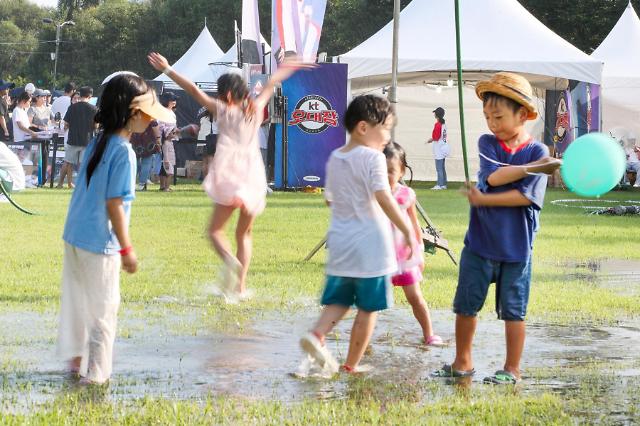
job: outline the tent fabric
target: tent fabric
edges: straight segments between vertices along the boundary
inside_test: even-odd
[[[621,127],[627,129],[634,140],[640,133],[640,19],[630,2],[614,27],[596,50],[592,53],[592,57],[604,62],[602,86],[602,110],[603,130],[608,131]]]
[[[197,81],[210,70],[208,64],[214,61],[223,55],[223,50],[218,46],[205,24],[205,26],[190,48],[185,52],[179,60],[175,62],[172,66],[176,71],[193,81]],[[172,80],[164,74],[160,74],[154,80],[168,82]]]
[[[467,80],[473,77],[468,73],[481,72],[509,71],[555,78],[569,79],[600,84],[602,72],[602,63],[579,50],[556,34],[539,21],[515,0],[460,0],[462,66]],[[419,76],[410,73],[421,73],[423,80],[428,77],[423,73],[435,71],[452,72],[456,70],[456,49],[454,0],[414,0],[401,12],[399,36],[399,83],[406,82],[407,77],[420,80]],[[349,63],[349,78],[357,84],[357,79],[378,77],[387,84],[390,80],[393,31],[393,22],[389,22],[386,26],[354,49],[336,58],[340,63]]]
[[[432,148],[426,141],[430,138],[435,121],[433,110],[442,106],[446,111],[445,115],[448,141],[451,147],[450,155],[445,162],[449,182],[465,181],[459,115],[457,86],[447,87],[448,86],[427,85],[398,87],[398,101],[396,108],[398,118],[394,140],[404,148],[407,154],[407,161],[413,172],[413,179],[421,181],[435,181],[437,176]],[[482,109],[482,103],[475,94],[474,85],[464,85],[463,94],[468,161],[470,177],[475,180],[479,169],[478,140],[481,135],[489,133]],[[527,121],[526,128],[534,139],[543,141],[545,104],[544,97],[544,90],[536,89],[534,93],[534,101],[541,115],[535,120]],[[372,93],[384,96],[381,90],[373,91],[367,90],[362,93]],[[409,174],[404,178],[409,179]]]

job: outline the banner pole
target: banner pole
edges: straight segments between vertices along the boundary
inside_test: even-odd
[[[397,106],[398,66],[399,34],[400,4],[400,0],[394,0],[393,23],[393,36],[392,59],[392,79],[388,97],[393,113],[397,116],[397,111],[396,104]],[[395,125],[391,132],[391,137],[395,142]]]
[[[468,167],[468,163],[466,143],[466,137],[464,117],[463,96],[463,86],[462,73],[461,54],[460,31],[459,0],[455,0],[454,4],[455,8],[456,43],[457,69],[458,93],[459,110],[461,131],[462,150],[463,156],[465,179],[466,183],[470,181]]]

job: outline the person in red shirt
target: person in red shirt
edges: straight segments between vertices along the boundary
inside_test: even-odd
[[[437,184],[431,189],[436,190],[440,190],[447,189],[447,178],[445,166],[445,158],[449,155],[450,149],[447,140],[447,130],[444,117],[445,111],[442,107],[438,107],[433,112],[436,119],[431,138],[426,143],[433,143],[432,148],[436,166],[437,176]]]

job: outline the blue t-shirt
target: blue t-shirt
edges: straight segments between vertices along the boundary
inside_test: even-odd
[[[527,261],[531,254],[534,238],[539,226],[539,213],[542,208],[548,179],[545,175],[531,175],[512,183],[494,187],[487,182],[489,176],[501,166],[486,159],[483,155],[497,162],[512,165],[523,165],[537,160],[549,155],[548,148],[539,142],[533,140],[513,152],[493,135],[484,135],[479,138],[478,146],[480,157],[480,168],[477,187],[482,193],[499,193],[516,189],[531,201],[531,205],[520,207],[471,207],[469,227],[465,239],[465,245],[475,254],[492,260],[506,262],[518,262]]]
[[[131,203],[135,196],[136,156],[127,140],[117,135],[111,135],[100,162],[94,171],[88,186],[86,181],[87,165],[95,149],[98,136],[90,142],[85,152],[69,207],[62,240],[72,245],[84,250],[100,254],[117,254],[120,246],[108,216],[106,201],[113,198],[123,198],[123,204],[128,227]]]

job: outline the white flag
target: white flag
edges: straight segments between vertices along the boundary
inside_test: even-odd
[[[255,64],[263,64],[263,54],[261,42],[259,17],[257,0],[243,0],[242,9],[242,39],[241,43],[242,55],[242,59],[244,63]]]

